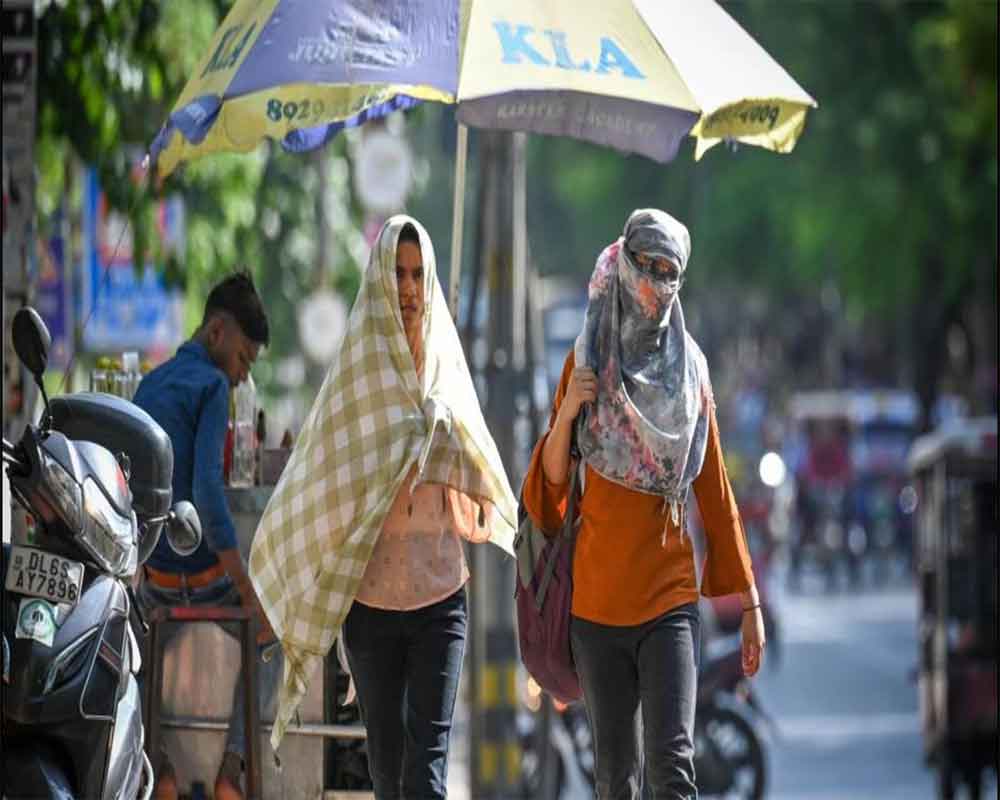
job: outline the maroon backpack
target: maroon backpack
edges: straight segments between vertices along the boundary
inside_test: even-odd
[[[514,543],[517,571],[515,596],[517,612],[518,635],[521,658],[527,670],[541,688],[560,701],[568,703],[581,699],[582,691],[571,653],[570,640],[570,621],[572,594],[572,565],[575,535],[578,477],[580,469],[573,469],[566,514],[558,536],[546,537],[523,508],[523,497],[519,507],[519,528]]]

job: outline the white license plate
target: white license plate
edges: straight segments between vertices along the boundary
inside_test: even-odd
[[[43,598],[57,604],[63,603],[74,606],[79,600],[84,571],[84,564],[37,549],[14,545],[11,549],[5,584],[6,591],[19,594]]]

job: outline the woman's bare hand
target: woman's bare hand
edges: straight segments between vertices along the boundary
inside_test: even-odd
[[[565,413],[570,421],[576,417],[584,403],[594,402],[597,397],[598,382],[596,373],[589,367],[576,367],[573,371],[563,400],[560,411]]]
[[[765,635],[763,618],[761,609],[758,607],[743,613],[741,625],[742,657],[742,666],[745,677],[751,677],[757,673],[762,663],[766,640]]]
[[[567,480],[570,466],[570,459],[569,455],[573,424],[583,404],[597,399],[597,377],[593,369],[586,367],[575,368],[572,372],[554,424],[546,440],[542,455],[543,468],[546,479],[554,485],[561,485]]]

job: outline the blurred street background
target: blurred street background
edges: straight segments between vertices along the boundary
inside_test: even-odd
[[[487,415],[516,488],[546,416],[564,358],[580,328],[594,259],[636,207],[663,207],[690,227],[693,249],[683,293],[687,326],[708,356],[729,472],[743,513],[770,616],[768,663],[752,684],[767,773],[765,796],[791,800],[931,798],[940,787],[926,760],[919,697],[921,595],[917,546],[922,496],[907,461],[917,436],[997,414],[997,3],[993,0],[877,0],[830,2],[747,0],[722,5],[818,102],[793,153],[782,155],[743,145],[720,144],[695,163],[690,140],[669,165],[564,138],[470,129],[458,325]],[[123,352],[136,351],[142,372],[169,357],[196,327],[209,287],[237,266],[249,267],[267,305],[273,340],[252,371],[270,450],[288,448],[308,412],[346,323],[374,235],[389,214],[402,210],[423,221],[433,239],[444,286],[450,254],[456,127],[453,108],[429,103],[344,132],[316,151],[296,155],[268,141],[248,153],[215,155],[194,161],[152,186],[139,166],[229,9],[228,0],[4,1],[3,99],[4,433],[14,437],[37,412],[37,394],[10,349],[10,316],[24,303],[37,307],[54,335],[48,393],[87,391],[95,374],[121,371]],[[538,797],[550,800],[591,796],[584,717],[551,708],[512,659],[511,566],[481,551],[471,555],[476,608],[453,747],[449,795],[458,798]],[[512,364],[511,220],[497,222],[496,203],[509,202],[518,159],[525,159],[526,364]],[[732,604],[704,602],[707,636],[720,646],[734,633]],[[996,463],[991,494],[977,523],[993,531],[993,654],[996,650]],[[322,789],[365,788],[337,782],[338,744],[329,744]],[[996,773],[985,778],[983,797],[996,797]]]
[[[916,666],[916,599],[910,587],[904,586],[827,598],[822,596],[780,601],[784,619],[782,667],[776,670],[768,665],[756,681],[765,707],[772,716],[770,767],[773,773],[767,797],[785,800],[833,800],[837,798],[930,798],[936,796],[934,774],[923,765],[920,724],[915,687],[911,677]],[[450,774],[449,797],[468,798],[467,752],[459,735]],[[561,796],[583,800],[594,795],[581,781]],[[996,792],[995,781],[985,789],[984,798]],[[467,720],[460,714],[457,731],[463,731]]]

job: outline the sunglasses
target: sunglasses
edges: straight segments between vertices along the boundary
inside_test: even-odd
[[[683,279],[683,272],[668,258],[630,251],[634,263],[646,274],[659,280],[670,283],[680,283]]]

